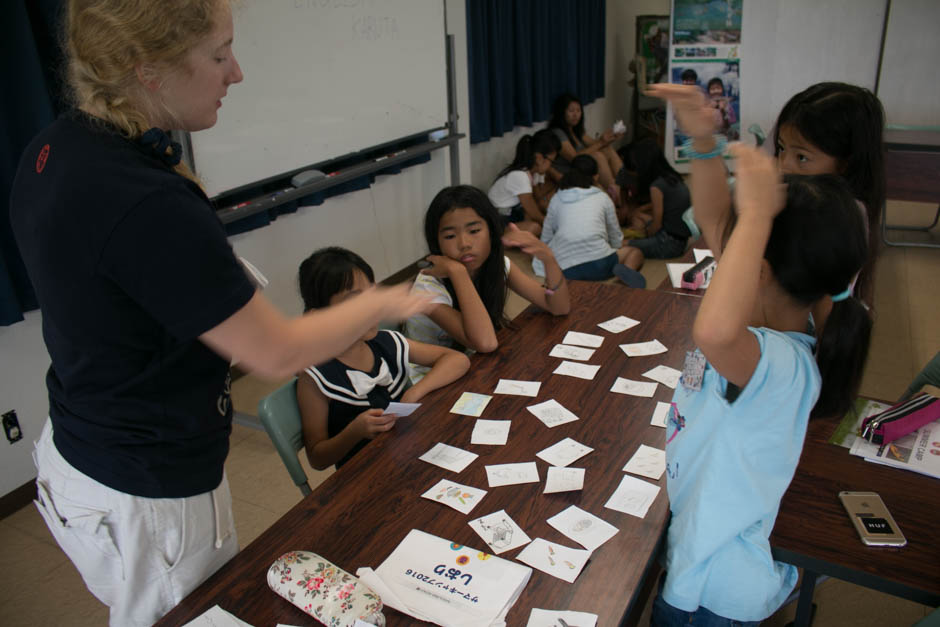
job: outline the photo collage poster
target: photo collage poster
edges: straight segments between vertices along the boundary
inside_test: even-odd
[[[740,88],[740,57],[742,0],[672,0],[672,21],[668,79],[672,83],[698,86],[706,95],[709,103],[714,109],[718,133],[725,136],[729,142],[739,140],[741,135]],[[680,164],[689,162],[681,147],[688,137],[682,133],[672,113],[667,122],[667,144],[672,162]]]

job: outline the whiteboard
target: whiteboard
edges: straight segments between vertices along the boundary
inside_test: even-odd
[[[878,94],[886,110],[887,124],[940,126],[940,83],[937,79],[937,63],[940,58],[940,37],[937,30],[940,25],[940,3],[935,0],[892,0],[888,21]]]
[[[215,127],[191,134],[194,168],[211,196],[314,164],[440,127],[447,124],[447,83],[443,2],[430,0],[242,0],[234,3],[234,53],[243,70],[244,82],[230,86]]]

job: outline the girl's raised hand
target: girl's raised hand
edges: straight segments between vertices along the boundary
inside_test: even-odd
[[[694,138],[709,138],[715,133],[717,128],[713,106],[709,102],[701,88],[693,85],[681,85],[661,83],[649,86],[645,93],[650,96],[665,100],[672,104],[681,129],[686,134]]]
[[[736,208],[740,219],[746,216],[762,217],[771,220],[784,208],[786,197],[786,186],[782,181],[782,177],[774,158],[758,149],[739,143],[733,143],[729,150],[737,163],[735,192]]]
[[[525,253],[543,260],[544,253],[551,250],[540,239],[530,232],[521,230],[513,223],[509,223],[507,228],[502,237],[502,241],[505,246],[511,248],[518,248]]]

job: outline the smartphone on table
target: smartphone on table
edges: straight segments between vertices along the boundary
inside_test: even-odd
[[[906,540],[878,493],[870,492],[862,492],[844,491],[839,493],[839,497],[863,543],[870,546],[891,546],[900,547],[906,545]]]

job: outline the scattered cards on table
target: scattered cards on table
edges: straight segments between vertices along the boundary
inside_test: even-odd
[[[547,494],[572,491],[582,490],[584,481],[585,471],[583,468],[560,467],[550,466],[547,472],[546,484],[543,493]]]
[[[570,376],[588,380],[592,380],[601,366],[595,365],[584,364],[568,361],[563,361],[552,373],[557,374]]]
[[[645,517],[646,513],[660,491],[660,487],[650,483],[624,474],[618,487],[607,502],[605,507],[641,518]]]
[[[421,496],[442,503],[467,515],[485,495],[487,491],[459,484],[448,480],[442,479],[430,489]]]
[[[520,381],[516,380],[500,379],[494,392],[496,394],[518,395],[522,396],[537,397],[541,383],[537,381]]]
[[[505,445],[508,439],[511,421],[507,420],[493,420],[477,419],[471,435],[471,444],[484,445]]]
[[[488,395],[468,392],[464,392],[451,409],[451,413],[476,417],[479,417],[492,397]]]
[[[490,514],[468,522],[471,527],[488,545],[495,555],[520,547],[532,541],[522,529],[518,526],[503,509]]]
[[[604,337],[600,336],[581,332],[569,331],[563,340],[562,344],[584,346],[592,348],[597,348],[603,343]]]
[[[629,329],[639,324],[641,322],[622,315],[605,322],[599,323],[598,326],[607,331],[613,333],[619,333]]]
[[[668,349],[660,342],[654,339],[650,341],[637,343],[625,344],[620,345],[620,347],[628,357],[632,357],[653,355],[667,352]]]
[[[500,486],[539,482],[539,478],[536,462],[524,462],[522,463],[514,463],[485,466],[489,487],[500,487]]]
[[[666,468],[666,458],[664,450],[641,444],[639,448],[634,454],[624,467],[623,471],[647,477],[656,480],[660,479]]]
[[[548,355],[550,356],[569,360],[584,361],[589,360],[593,355],[596,350],[589,348],[585,348],[577,346],[571,346],[563,344],[556,344]]]
[[[547,520],[548,524],[570,539],[576,542],[592,552],[618,533],[619,529],[600,518],[574,505],[572,505]]]
[[[547,448],[537,453],[536,456],[553,466],[563,467],[566,466],[594,450],[594,449],[578,442],[568,437]]]
[[[646,382],[636,381],[624,378],[618,377],[610,389],[610,391],[640,397],[651,397],[655,394],[658,384],[655,382]]]
[[[517,560],[569,583],[574,582],[591,555],[591,551],[571,548],[550,542],[540,538],[536,538],[523,549],[517,556]]]
[[[532,608],[526,627],[563,627],[567,625],[569,627],[596,627],[598,615],[592,613],[564,610],[549,610],[536,608]]]
[[[385,408],[384,412],[386,415],[393,414],[399,417],[404,417],[413,413],[417,408],[421,406],[421,403],[410,403],[392,402]]]
[[[551,428],[562,424],[578,420],[577,416],[553,399],[551,399],[541,403],[525,408],[531,413],[541,420],[547,426]]]
[[[675,389],[679,382],[681,371],[668,367],[664,365],[660,365],[644,373],[643,376],[663,384],[670,388]]]
[[[418,458],[421,460],[454,472],[461,472],[479,456],[477,454],[442,443],[437,443],[428,451]]]
[[[659,427],[666,428],[669,415],[671,408],[671,404],[666,402],[658,402],[652,416],[650,425]]]

